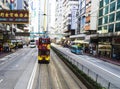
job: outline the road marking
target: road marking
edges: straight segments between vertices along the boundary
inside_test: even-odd
[[[105,69],[95,64],[90,61],[86,60],[88,62],[101,69],[104,71],[105,71],[119,78],[120,78],[120,76],[113,73],[112,72]],[[84,60],[83,58],[82,60]]]
[[[35,77],[36,71],[37,73],[38,62],[36,61],[34,68],[29,81],[27,87],[27,89],[32,89]]]
[[[3,79],[0,79],[0,83],[2,83]]]

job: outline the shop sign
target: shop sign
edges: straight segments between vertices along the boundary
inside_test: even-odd
[[[0,23],[4,23],[9,24],[7,23],[11,24],[9,23],[18,24],[28,24],[29,22],[29,11],[27,10],[0,10]]]

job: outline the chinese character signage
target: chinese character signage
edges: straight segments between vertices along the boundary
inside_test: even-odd
[[[7,23],[11,24],[9,23],[18,24],[28,24],[29,22],[29,11],[27,10],[0,10],[0,23]]]
[[[72,16],[71,17],[71,30],[73,30],[77,29],[77,16],[76,18],[77,10],[77,6],[73,6],[72,10],[71,11]]]

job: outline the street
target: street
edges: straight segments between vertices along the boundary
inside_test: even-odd
[[[37,82],[36,89],[87,89],[82,83],[71,71],[58,57],[52,50],[51,52],[51,59],[50,64],[46,65],[48,64],[39,64],[38,78],[36,79],[38,79]]]
[[[27,86],[27,82],[25,81],[28,81],[31,73],[33,69],[33,67],[37,58],[37,53],[36,55],[37,50],[36,49],[24,48],[22,49],[21,49],[12,54],[11,54],[0,59],[0,89],[18,89],[18,87],[19,85],[19,88],[24,89],[26,88],[23,88]],[[21,80],[22,78],[22,82]],[[21,85],[23,86],[20,86]]]
[[[30,79],[30,77],[34,67],[37,60],[37,48],[32,48],[26,47],[24,48],[19,50],[14,53],[4,57],[0,59],[0,89],[27,89],[28,83]],[[50,64],[38,64],[38,68],[39,68],[36,75],[38,75],[37,78],[37,80],[34,85],[36,85],[36,88],[34,89],[87,89],[77,77],[72,73],[70,69],[68,69],[66,65],[59,59],[55,53],[51,50],[51,59]]]

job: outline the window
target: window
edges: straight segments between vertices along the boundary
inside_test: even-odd
[[[113,32],[114,30],[114,24],[110,24],[108,30],[108,32]]]
[[[120,11],[116,13],[116,21],[119,21],[120,19]]]
[[[102,9],[100,10],[99,11],[99,17],[103,15],[103,9]]]
[[[115,28],[115,32],[116,32],[120,31],[120,22],[118,23],[116,23]]]
[[[101,17],[98,21],[98,25],[102,25],[102,19]]]
[[[108,6],[107,6],[103,9],[104,15],[108,14]]]
[[[99,8],[103,7],[103,0],[101,0],[100,3],[99,7],[101,7]]]
[[[115,11],[115,2],[111,4],[110,5],[110,12]]]
[[[108,16],[105,16],[103,19],[103,24],[109,23],[108,22]]]
[[[109,16],[109,22],[114,22],[115,13],[111,14]]]
[[[103,30],[107,30],[107,26],[105,26],[104,25]]]
[[[104,5],[107,5],[109,2],[109,0],[104,0]]]
[[[110,0],[110,2],[116,1],[114,0]]]
[[[120,0],[117,0],[117,9],[120,9]]]
[[[102,27],[98,27],[99,32],[101,29],[102,31]]]
[[[71,17],[71,14],[68,14],[68,17]]]

